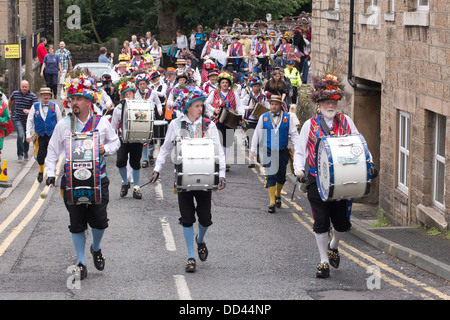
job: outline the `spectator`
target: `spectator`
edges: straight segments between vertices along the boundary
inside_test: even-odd
[[[98,59],[98,62],[101,63],[108,63],[112,64],[113,63],[113,59],[114,55],[112,52],[110,55],[110,59],[107,58],[107,51],[106,47],[101,47],[100,50],[100,55]]]
[[[188,40],[186,36],[187,35],[184,35],[182,30],[177,30],[177,35],[176,40],[177,48],[182,51],[180,52],[185,52],[187,49],[188,51]]]
[[[130,42],[127,40],[125,40],[123,44],[123,47],[121,51],[123,54],[127,54],[130,58],[131,59],[132,54],[132,50],[130,48]]]
[[[207,36],[206,35],[203,31],[203,27],[200,25],[197,26],[197,31],[195,34],[195,50],[194,55],[195,53],[196,58],[200,60],[201,56],[201,53],[205,44],[207,40]]]
[[[56,98],[57,94],[58,76],[62,74],[62,68],[61,63],[59,57],[54,52],[54,48],[50,44],[48,54],[44,58],[43,63],[41,69],[41,77],[44,76],[46,83],[47,87],[51,88],[53,94],[53,98]]]
[[[159,66],[161,61],[162,55],[162,49],[159,45],[157,41],[153,41],[152,46],[149,52],[151,56],[152,56],[154,60],[154,63],[156,70]]]
[[[40,39],[40,43],[37,48],[37,54],[40,65],[42,68],[42,65],[44,58],[48,53],[46,48],[45,47],[46,43],[47,45],[47,40],[45,37],[41,37]]]
[[[135,49],[139,47],[139,42],[137,41],[137,37],[136,35],[132,35],[132,38],[131,36],[132,41],[130,43],[130,48],[131,50]]]
[[[67,71],[71,72],[73,68],[72,61],[72,57],[70,51],[65,48],[66,44],[62,41],[61,40],[59,47],[59,48],[55,53],[55,55],[59,57],[61,64],[61,66],[62,72],[60,76],[59,83],[58,83],[61,90],[62,92],[65,83],[65,79],[66,77]]]
[[[151,32],[149,31],[147,32],[146,33],[146,39],[145,41],[148,49],[150,47],[155,39],[152,36]]]
[[[146,52],[148,48],[148,45],[147,47],[145,39],[144,37],[140,37],[139,44],[140,48]]]
[[[20,83],[20,89],[13,92],[10,97],[9,106],[9,112],[11,115],[11,108],[13,100],[15,104],[15,108],[11,118],[17,131],[17,150],[18,160],[20,161],[29,159],[28,153],[29,149],[29,145],[25,138],[26,125],[28,114],[31,108],[34,103],[38,102],[38,98],[34,93],[29,90],[29,82],[25,80]]]

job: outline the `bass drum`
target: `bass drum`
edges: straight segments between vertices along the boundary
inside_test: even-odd
[[[332,136],[323,137],[319,139],[316,145],[316,160],[315,164],[316,172],[316,180],[319,193],[323,201],[328,201],[363,197],[369,195],[372,176],[372,165],[369,152],[366,141],[360,133],[356,135]]]
[[[153,133],[154,111],[154,105],[152,102],[144,100],[134,100],[126,99],[122,111],[122,133],[124,142],[129,143],[144,143],[152,139]]]
[[[175,165],[174,174],[175,172],[175,187],[178,192],[197,190],[217,190],[219,182],[219,146],[210,138],[205,138],[181,139],[179,136],[175,141],[175,145],[173,158]]]
[[[101,168],[99,148],[99,132],[86,133],[72,133],[67,136],[65,142],[65,163],[66,197],[68,205],[91,204],[101,204],[101,183],[100,172]]]

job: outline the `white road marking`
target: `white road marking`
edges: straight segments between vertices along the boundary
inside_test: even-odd
[[[166,249],[169,251],[176,251],[175,241],[171,230],[170,225],[166,217],[161,217],[159,219],[161,223],[164,237],[165,239]]]
[[[192,300],[190,293],[185,277],[182,275],[174,275],[175,284],[177,289],[178,295],[180,300]]]

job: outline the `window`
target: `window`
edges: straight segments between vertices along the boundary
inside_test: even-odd
[[[437,113],[435,123],[435,135],[434,139],[435,145],[433,157],[433,202],[437,207],[445,210],[445,204],[444,200],[445,194],[445,157],[446,131],[446,117],[438,114]]]
[[[335,10],[339,10],[339,0],[335,0],[334,3],[334,8]]]
[[[398,188],[404,192],[408,194],[408,178],[409,158],[410,140],[409,142],[410,122],[410,117],[408,113],[401,111],[399,118],[399,143],[398,166]]]
[[[417,9],[422,10],[429,10],[429,0],[416,0],[418,1],[417,4]]]
[[[371,0],[371,5],[372,7],[376,7],[377,6],[378,0]]]

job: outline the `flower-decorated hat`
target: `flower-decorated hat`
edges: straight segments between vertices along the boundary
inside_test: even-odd
[[[142,73],[137,74],[134,79],[135,79],[135,85],[138,86],[140,81],[145,81],[148,85],[150,82],[150,76],[146,73],[142,72]]]
[[[132,53],[134,55],[143,55],[144,53],[142,48],[139,47],[134,49],[133,48]]]
[[[131,91],[136,92],[136,88],[135,84],[131,81],[123,81],[119,86],[119,93],[122,97],[124,94],[124,93],[131,90]]]
[[[312,84],[310,94],[309,96],[313,102],[319,102],[325,100],[341,100],[345,93],[343,84],[339,76],[334,75],[330,73],[320,73],[322,74],[312,76]]]
[[[82,96],[92,101],[95,99],[98,91],[98,88],[94,79],[81,76],[81,77],[70,79],[69,78],[68,87],[66,83],[66,92],[68,97],[77,96]]]
[[[219,74],[217,78],[217,83],[219,83],[224,79],[228,81],[231,87],[233,84],[233,77],[230,73],[226,72],[223,72]]]
[[[252,77],[248,80],[248,84],[249,86],[258,85],[256,84],[262,85],[261,79],[258,77]]]
[[[197,100],[202,100],[203,102],[206,98],[206,94],[201,88],[193,86],[189,86],[180,91],[176,100],[175,99],[175,103],[180,110],[184,113],[186,113],[187,109],[188,106],[193,102]]]
[[[118,57],[119,62],[122,61],[128,61],[130,60],[130,56],[128,54],[122,53],[120,54],[119,55],[119,59]]]

